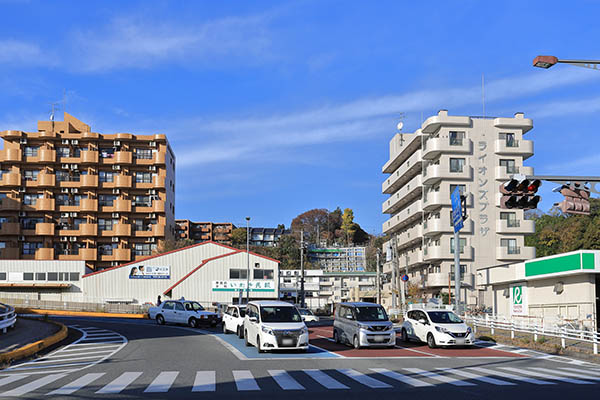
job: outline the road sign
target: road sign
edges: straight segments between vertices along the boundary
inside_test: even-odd
[[[452,223],[454,227],[454,231],[455,233],[459,231],[463,228],[463,217],[460,191],[458,185],[451,194],[452,216]]]
[[[401,280],[405,282],[409,280],[409,276],[405,274],[401,276]]]

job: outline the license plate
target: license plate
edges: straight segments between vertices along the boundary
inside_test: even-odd
[[[465,339],[463,338],[457,338],[456,340],[456,344],[459,345],[460,345],[465,343]]]
[[[282,345],[284,345],[288,346],[293,344],[293,340],[288,338],[284,338],[283,340],[282,338]]]
[[[375,342],[383,342],[385,339],[385,337],[383,336],[376,336],[375,338]]]

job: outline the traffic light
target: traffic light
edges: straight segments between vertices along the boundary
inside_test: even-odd
[[[589,189],[579,182],[575,182],[570,185],[564,185],[559,188],[555,189],[555,191],[559,191],[565,198],[562,202],[556,204],[560,208],[562,212],[567,214],[590,215],[590,203],[589,201],[590,193]]]
[[[502,194],[500,205],[501,209],[525,209],[523,210],[536,209],[541,197],[535,194],[541,185],[541,181],[538,179],[533,180],[525,179],[522,180],[512,179],[508,182],[500,185],[499,189]]]

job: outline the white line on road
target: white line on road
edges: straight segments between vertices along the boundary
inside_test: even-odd
[[[269,373],[277,383],[283,390],[305,390],[305,388],[288,374],[285,370],[268,370]]]
[[[252,374],[249,370],[235,370],[232,371],[236,385],[238,391],[256,391],[260,389]]]
[[[404,383],[416,387],[421,387],[434,386],[427,382],[423,381],[401,374],[397,372],[381,368],[371,368],[370,370],[383,375],[387,377]]]
[[[103,376],[106,373],[90,373],[81,377],[70,383],[65,385],[60,388],[50,392],[46,395],[67,395],[71,394],[89,384]]]
[[[470,369],[475,370],[479,372],[501,377],[513,380],[520,381],[532,384],[543,385],[553,385],[557,383],[553,382],[550,382],[527,377],[520,376],[494,370],[478,367],[469,367]]]
[[[11,375],[13,376],[8,376],[2,379],[0,379],[0,386],[3,386],[11,383],[24,378],[28,376],[29,375]]]
[[[367,386],[370,388],[391,388],[392,386],[384,382],[375,379],[369,376],[352,369],[338,369],[339,372],[362,384]]]
[[[541,373],[527,370],[523,368],[519,369],[510,367],[499,367],[502,369],[509,371],[542,378],[561,381],[564,382],[576,384],[594,384],[591,382],[585,381],[569,378],[562,377],[545,373]]]
[[[53,382],[66,376],[66,374],[52,374],[28,383],[6,392],[2,393],[1,397],[17,397],[28,393],[41,387]]]
[[[515,385],[515,383],[504,381],[490,377],[482,376],[474,374],[464,371],[455,369],[447,368],[437,368],[437,370],[449,372],[455,375],[461,376],[468,379],[476,380],[495,385],[504,386],[510,386]]]
[[[304,369],[303,371],[313,379],[323,386],[328,389],[349,389],[349,387],[339,382],[328,375],[322,371],[317,369]]]
[[[137,378],[142,375],[142,372],[125,372],[117,378],[96,392],[96,394],[118,394]]]
[[[588,374],[596,375],[600,376],[600,371],[584,370],[582,371]],[[582,370],[582,369],[564,367],[560,368],[560,369],[572,371],[577,372],[581,372]]]
[[[178,371],[162,371],[144,391],[144,393],[164,393],[168,391],[172,385],[179,373]]]
[[[474,383],[467,382],[453,378],[447,376],[434,373],[434,372],[422,370],[417,368],[404,368],[404,370],[426,377],[441,381],[442,382],[457,386],[474,386]]]
[[[192,392],[204,392],[208,391],[213,392],[216,390],[216,375],[215,371],[197,371],[194,383],[192,388]]]
[[[595,376],[587,375],[581,372],[576,372],[578,373],[573,372],[561,371],[554,369],[553,368],[552,373],[565,376],[590,380],[596,381],[600,381],[600,377]],[[529,368],[532,369],[544,372],[547,370],[546,368],[534,367]]]

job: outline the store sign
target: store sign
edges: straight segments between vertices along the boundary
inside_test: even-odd
[[[170,266],[150,266],[138,265],[130,268],[129,279],[170,279]]]
[[[212,291],[235,291],[242,290],[246,291],[246,281],[234,281],[231,280],[227,281],[212,281]],[[255,281],[250,281],[250,292],[275,292],[275,280],[257,280]]]
[[[511,315],[527,315],[528,311],[526,295],[526,288],[522,285],[515,285],[510,287],[511,312]]]

